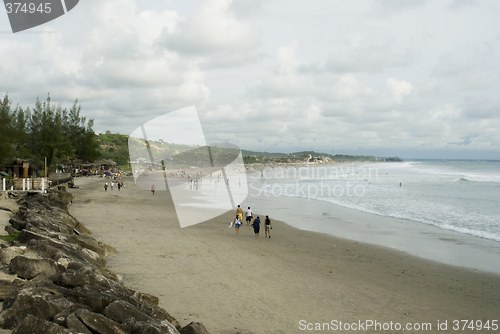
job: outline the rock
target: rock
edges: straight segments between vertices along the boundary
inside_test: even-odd
[[[69,214],[68,208],[66,204],[62,201],[59,200],[55,198],[49,199],[51,198],[47,198],[48,200],[48,204],[49,204],[51,208],[59,208],[59,209],[64,211]]]
[[[88,328],[88,327],[83,324],[75,315],[76,314],[69,314],[66,320],[66,327],[73,332],[77,333],[86,334],[92,334],[92,333]]]
[[[133,334],[179,334],[179,331],[171,324],[165,320],[160,322],[137,322],[133,324]]]
[[[26,294],[19,294],[12,304],[12,300],[4,300],[4,309],[0,314],[0,327],[9,329],[13,329],[17,325],[21,323],[28,315],[33,315],[37,318],[45,320],[51,320],[51,312],[49,303],[44,298],[40,296],[24,293]]]
[[[15,273],[20,277],[26,279],[31,279],[38,275],[42,274],[46,277],[53,278],[57,278],[64,269],[63,267],[57,264],[54,260],[48,259],[30,259],[23,256],[17,256],[12,259],[9,265],[10,270]]]
[[[153,319],[144,313],[139,311],[138,309],[131,304],[122,300],[117,300],[108,305],[104,310],[103,314],[107,317],[111,319],[121,323],[125,323],[128,319],[132,318],[138,321],[148,322],[149,321],[153,321]]]
[[[4,248],[0,249],[0,261],[5,264],[10,264],[10,261],[17,256],[22,255],[26,251],[26,247],[23,248],[19,247],[7,247],[9,248]]]
[[[116,253],[116,249],[110,246],[100,243],[93,238],[85,235],[72,235],[68,237],[68,241],[78,245],[84,248],[90,249],[91,250],[102,256],[107,256],[108,254],[112,254]]]
[[[89,283],[90,281],[89,275],[79,272],[76,271],[72,269],[70,269],[60,274],[60,275],[58,279],[59,284],[66,287],[71,287],[82,286]]]
[[[63,202],[67,205],[71,204],[75,199],[75,196],[71,193],[59,191],[57,191],[58,197],[59,200]]]
[[[191,322],[191,323],[187,325],[180,330],[180,334],[210,334],[203,324],[198,322]]]
[[[42,320],[30,314],[29,313],[19,325],[12,333],[15,334],[38,334],[42,333],[47,334],[75,334],[67,329],[54,323],[48,321]]]
[[[27,223],[26,221],[19,216],[15,216],[11,218],[10,218],[9,222],[15,229],[20,230],[24,229]]]
[[[81,321],[84,324],[92,330],[100,334],[127,334],[131,333],[131,327],[120,324],[100,314],[88,311],[89,310],[79,310],[74,313]]]
[[[159,304],[159,300],[158,297],[155,296],[147,293],[143,293],[138,291],[134,293],[134,297],[139,300],[148,302],[154,305],[158,305]]]
[[[157,305],[151,304],[147,302],[142,302],[139,308],[140,311],[146,314],[152,318],[156,320],[166,320],[176,327],[177,329],[181,329],[180,323],[165,310]]]
[[[108,305],[117,300],[123,300],[137,307],[140,303],[129,294],[124,287],[117,283],[116,286],[110,289],[98,286],[89,285],[79,286],[69,290],[68,297],[75,302],[89,306],[91,310],[101,314]]]
[[[5,230],[9,235],[14,234],[20,231],[16,229],[16,228],[11,225],[6,225],[4,229],[5,229]]]

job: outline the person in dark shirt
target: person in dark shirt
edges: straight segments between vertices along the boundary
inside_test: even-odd
[[[253,226],[254,232],[257,238],[259,236],[260,226],[260,217],[257,217],[254,221],[252,225]]]
[[[266,238],[267,238],[269,234],[269,238],[271,238],[270,232],[270,228],[271,230],[272,228],[271,222],[268,215],[266,215],[265,224],[265,234]]]

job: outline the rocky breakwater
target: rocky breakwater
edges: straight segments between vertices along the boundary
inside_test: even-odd
[[[138,334],[142,333],[153,334],[157,333],[204,334],[209,333],[201,323],[192,322],[184,327],[164,309],[158,306],[158,298],[149,294],[131,290],[123,285],[116,274],[108,270],[104,257],[116,250],[91,238],[90,233],[76,218],[69,214],[66,203],[53,194],[35,194],[19,200],[19,210],[9,221],[10,225],[5,228],[14,241],[0,241],[0,299],[3,303],[0,315],[0,327],[13,330],[13,333],[71,333],[102,334],[121,333]]]

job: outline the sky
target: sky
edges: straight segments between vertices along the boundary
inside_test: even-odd
[[[207,142],[228,142],[249,150],[287,153],[305,150],[338,154],[356,154],[410,158],[500,159],[500,3],[496,0],[366,0],[348,1],[326,0],[218,0],[196,1],[142,0],[82,0],[72,11],[46,24],[13,35],[6,12],[0,10],[0,94],[8,93],[9,98],[23,107],[32,106],[37,98],[44,100],[50,92],[51,100],[69,109],[77,97],[85,117],[94,119],[96,132],[130,133],[146,122],[170,112],[191,106],[196,107]]]

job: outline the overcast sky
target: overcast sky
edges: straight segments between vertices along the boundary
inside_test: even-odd
[[[145,122],[174,110],[195,105],[208,141],[228,141],[246,149],[279,152],[311,150],[337,153],[411,157],[500,159],[500,2],[496,0],[365,0],[347,1],[325,0],[218,0],[196,1],[134,0],[82,0],[74,9],[56,20],[23,32],[12,34],[5,10],[0,12],[0,92],[23,106],[32,105],[38,96],[44,100],[49,92],[53,101],[68,107],[78,98],[84,115],[95,120],[95,132],[111,131],[128,134]]]

